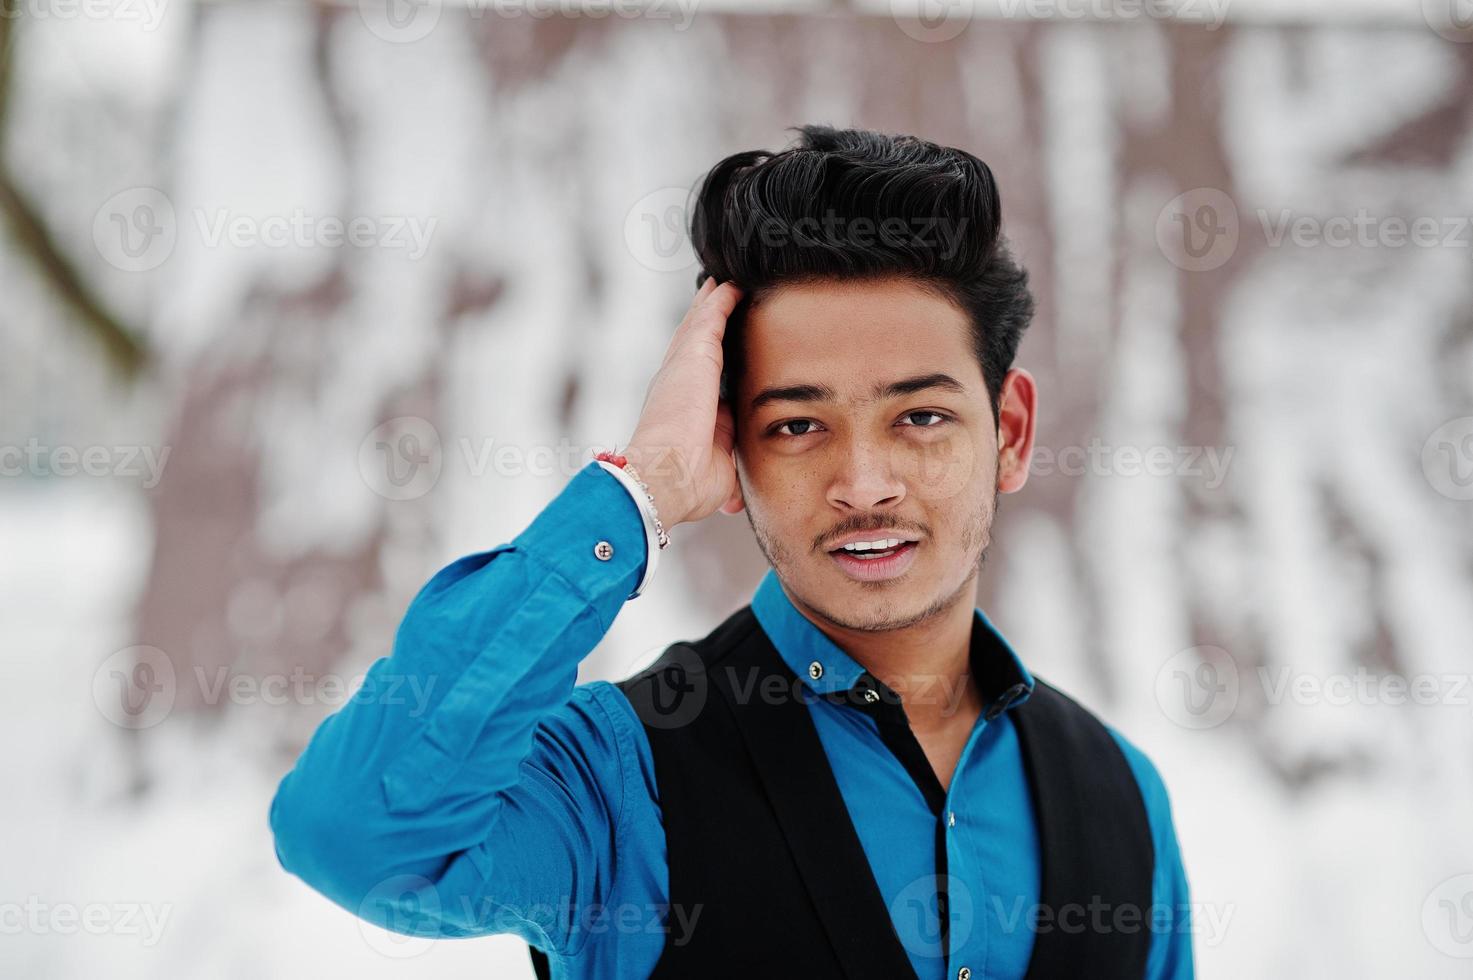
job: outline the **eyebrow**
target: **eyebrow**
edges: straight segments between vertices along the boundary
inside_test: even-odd
[[[936,372],[888,382],[877,382],[872,389],[869,400],[874,401],[907,395],[926,390],[937,389],[962,394],[967,392],[966,386],[946,373]],[[767,403],[780,401],[807,402],[834,401],[837,395],[830,386],[819,383],[800,384],[766,387],[752,399],[750,410],[755,411]]]

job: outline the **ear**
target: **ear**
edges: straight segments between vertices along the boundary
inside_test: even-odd
[[[998,491],[1004,493],[1011,493],[1021,489],[1026,483],[1034,440],[1037,411],[1037,394],[1035,381],[1029,372],[1020,368],[1012,368],[1005,377],[999,401],[997,426],[998,448]]]

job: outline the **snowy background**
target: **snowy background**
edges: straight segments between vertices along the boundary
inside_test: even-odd
[[[695,277],[679,236],[686,189],[719,157],[787,143],[786,126],[818,121],[914,133],[978,153],[1000,177],[1008,232],[1033,275],[1041,310],[1019,357],[1042,383],[1038,458],[1027,490],[1005,499],[978,600],[1034,670],[1072,691],[1153,756],[1170,789],[1197,915],[1200,977],[1473,977],[1473,12],[1464,0],[1178,4],[1033,0],[943,4],[950,18],[917,20],[909,3],[566,3],[555,17],[463,4],[7,0],[0,22],[0,735],[9,791],[0,861],[0,974],[9,977],[527,977],[525,946],[508,938],[409,944],[359,923],[277,867],[265,818],[271,793],[309,734],[388,644],[409,597],[447,561],[514,537],[582,464],[590,447],[624,443]],[[647,597],[629,606],[584,666],[585,679],[621,676],[656,646],[703,633],[748,598],[765,567],[744,519],[718,516],[682,532]]]

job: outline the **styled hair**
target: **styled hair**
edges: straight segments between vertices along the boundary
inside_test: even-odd
[[[727,156],[708,171],[700,182],[690,219],[690,237],[700,265],[697,288],[709,277],[734,282],[744,295],[728,322],[723,343],[722,398],[734,398],[745,367],[743,339],[747,311],[764,296],[784,286],[838,280],[906,279],[950,301],[970,318],[974,348],[996,419],[1004,379],[1035,309],[1026,271],[1013,260],[1003,234],[999,190],[989,166],[970,153],[909,136],[805,124],[793,146],[778,153],[755,149]]]

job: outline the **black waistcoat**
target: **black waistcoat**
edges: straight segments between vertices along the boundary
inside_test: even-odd
[[[667,846],[670,905],[683,908],[694,927],[684,936],[673,917],[652,978],[772,980],[788,977],[881,980],[916,977],[839,790],[803,696],[812,697],[782,659],[747,605],[699,641],[673,644],[651,667],[619,683],[641,720],[652,751]],[[1042,863],[1040,905],[1053,914],[1037,932],[1026,980],[1088,976],[1095,980],[1139,980],[1149,951],[1154,850],[1145,806],[1127,761],[1101,721],[1059,691],[1038,678],[1030,697],[1011,709],[1035,809]],[[547,957],[534,947],[531,956],[539,978],[549,978]]]

